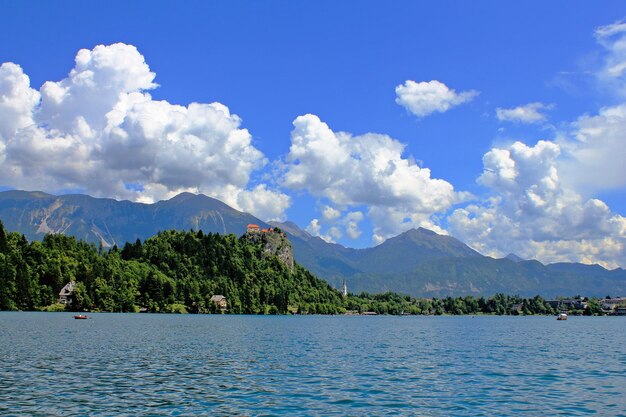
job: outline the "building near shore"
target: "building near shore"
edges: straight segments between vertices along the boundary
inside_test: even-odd
[[[71,305],[72,301],[71,297],[75,287],[76,283],[76,281],[71,281],[64,286],[59,293],[59,300],[58,302],[63,304],[70,305]]]
[[[222,295],[213,295],[210,299],[210,301],[214,303],[219,307],[221,311],[226,311],[228,305],[226,297]]]

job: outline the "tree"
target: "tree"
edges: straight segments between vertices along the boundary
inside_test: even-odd
[[[588,302],[587,307],[584,311],[584,315],[591,315],[595,316],[599,315],[603,315],[604,313],[602,310],[601,305],[598,299],[589,299]]]
[[[73,291],[71,295],[71,301],[70,308],[75,311],[86,311],[90,310],[92,305],[92,301],[83,282],[76,282]]]
[[[1,220],[0,221],[0,253],[6,253],[8,249],[8,245],[6,232],[3,224]]]
[[[15,302],[16,296],[16,284],[15,286],[16,271],[14,266],[11,262],[9,256],[8,256],[0,252],[0,310],[16,310],[17,306]]]

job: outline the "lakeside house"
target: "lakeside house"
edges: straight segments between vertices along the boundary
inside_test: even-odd
[[[219,307],[221,311],[225,311],[227,308],[227,300],[225,296],[221,295],[213,295],[210,299],[210,301],[214,303]]]
[[[601,301],[601,309],[605,312],[611,313],[615,313],[621,315],[618,309],[626,307],[626,297],[617,297],[615,298],[606,298]]]
[[[71,296],[74,290],[76,283],[76,281],[71,281],[64,286],[59,293],[59,300],[58,302],[63,304],[70,305],[71,305],[72,299],[71,301]]]
[[[564,311],[577,310],[584,310],[588,308],[588,299],[583,297],[577,297],[579,298],[567,299],[545,300],[549,305],[556,310]],[[626,297],[618,297],[614,298],[607,298],[599,300],[600,306],[603,313],[611,315],[626,315]]]
[[[569,299],[545,300],[553,309],[558,310],[584,310],[588,308],[588,303],[586,299],[582,297],[571,299]]]

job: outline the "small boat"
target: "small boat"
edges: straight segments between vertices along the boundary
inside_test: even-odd
[[[73,315],[74,319],[88,319],[89,317],[87,315],[83,314],[78,314],[80,315]]]
[[[565,313],[560,313],[559,315],[558,313],[557,320],[567,320],[567,314]]]

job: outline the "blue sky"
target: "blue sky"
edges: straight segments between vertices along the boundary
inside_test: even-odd
[[[265,219],[290,219],[312,233],[351,247],[370,246],[409,228],[423,226],[458,237],[484,253],[500,256],[510,252],[547,262],[571,260],[626,267],[626,175],[621,167],[626,156],[626,80],[624,74],[626,27],[620,26],[626,14],[622,2],[430,2],[398,1],[138,2],[36,2],[4,0],[0,5],[0,63],[13,63],[20,67],[4,65],[0,80],[5,116],[0,116],[1,187],[41,190],[56,193],[76,191],[102,196],[141,201],[159,200],[185,190],[205,193]],[[75,58],[81,49],[87,50],[80,68]]]

